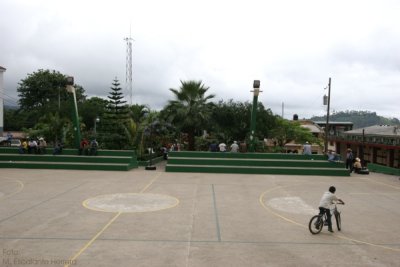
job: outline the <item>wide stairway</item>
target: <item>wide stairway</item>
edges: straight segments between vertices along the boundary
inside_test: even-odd
[[[98,150],[97,155],[94,156],[78,155],[78,149],[63,149],[62,154],[58,155],[52,155],[53,148],[48,148],[46,154],[18,154],[18,148],[10,147],[2,147],[0,150],[0,168],[15,168],[38,169],[62,169],[85,170],[99,170],[122,171],[127,171],[133,168],[138,168],[138,163],[136,153],[132,150]]]
[[[343,176],[350,176],[349,171],[345,169],[344,162],[328,162],[326,156],[322,155],[311,155],[268,153],[237,153],[205,152],[188,152],[170,152],[168,156],[168,161],[166,167],[166,172],[192,172],[215,173],[230,173],[253,174],[274,174],[297,175]]]

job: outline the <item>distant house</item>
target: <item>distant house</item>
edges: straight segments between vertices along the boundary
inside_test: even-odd
[[[353,129],[353,122],[345,122],[329,121],[329,127],[328,132],[329,136],[336,136],[346,131],[349,131]],[[312,121],[316,124],[322,128],[325,129],[326,121]]]
[[[328,126],[329,124],[328,131],[328,146],[327,150],[332,150],[338,152],[335,141],[335,137],[340,135],[347,131],[349,131],[353,129],[353,122],[347,122],[329,121]],[[313,121],[313,123],[317,125],[323,129],[323,138],[325,137],[325,133],[326,121]]]
[[[335,138],[330,138],[333,137],[338,136],[348,130],[352,130],[353,126],[353,122],[337,122],[331,121],[333,122],[329,122],[328,137],[328,150],[337,151],[335,140]],[[293,119],[299,122],[301,126],[310,130],[314,137],[324,140],[325,136],[325,131],[326,121],[321,121],[301,120]],[[300,154],[303,149],[303,144],[295,144],[293,142],[285,145],[286,152],[289,151],[299,151]],[[317,144],[312,144],[312,154],[324,154],[324,147]]]
[[[400,126],[382,125],[376,125],[368,127],[347,131],[334,136],[330,136],[329,141],[336,143],[336,151],[344,157],[347,148],[351,148],[355,155],[367,163],[373,163],[395,168],[400,168]]]
[[[301,126],[310,130],[314,137],[322,139],[324,135],[324,131],[320,126],[309,120],[299,120],[295,119],[294,121],[297,121]],[[305,144],[298,144],[294,142],[289,143],[285,144],[284,148],[286,153],[299,153],[299,154],[303,153],[303,145]],[[313,154],[322,154],[323,152],[323,147],[317,144],[311,144],[311,149]]]

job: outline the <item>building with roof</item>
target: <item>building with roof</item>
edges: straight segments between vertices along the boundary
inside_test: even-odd
[[[341,154],[344,157],[348,148],[352,149],[354,155],[366,163],[372,163],[382,165],[393,168],[400,168],[400,125],[375,125],[373,126],[347,131],[334,136],[329,137],[330,142],[334,142],[336,145],[336,152]]]
[[[337,122],[333,121],[329,122],[328,138],[328,150],[337,151],[336,147],[335,138],[329,138],[329,137],[333,137],[338,136],[346,131],[353,129],[353,122]],[[293,121],[298,121],[302,127],[309,129],[313,136],[322,140],[325,138],[325,131],[326,121],[297,120],[295,115]],[[289,143],[285,145],[286,151],[302,151],[304,145],[300,144]],[[320,145],[316,144],[312,144],[312,154],[324,154],[324,148]]]
[[[295,119],[292,121],[297,121],[300,125],[301,127],[309,129],[313,136],[322,140],[324,135],[324,130],[320,126],[309,120],[299,120]],[[298,144],[294,142],[290,142],[290,143],[285,144],[284,149],[286,153],[297,153],[301,154],[303,152],[303,148],[304,144]],[[312,154],[322,154],[323,152],[323,148],[321,145],[317,144],[311,144],[311,148]]]

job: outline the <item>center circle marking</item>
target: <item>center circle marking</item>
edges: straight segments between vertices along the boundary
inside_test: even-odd
[[[83,202],[83,206],[89,209],[97,211],[108,212],[119,212],[123,213],[144,212],[150,212],[155,211],[162,210],[175,207],[179,204],[179,200],[176,198],[171,196],[159,194],[143,193],[120,193],[116,194],[102,195],[87,199]]]

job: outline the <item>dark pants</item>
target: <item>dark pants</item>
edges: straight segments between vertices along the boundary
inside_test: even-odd
[[[326,213],[327,215],[328,229],[332,230],[332,226],[331,217],[330,209],[322,208],[324,207],[319,207],[320,213],[320,215],[322,215]]]
[[[346,159],[346,169],[350,169],[351,173],[353,170],[353,160],[351,159]]]

